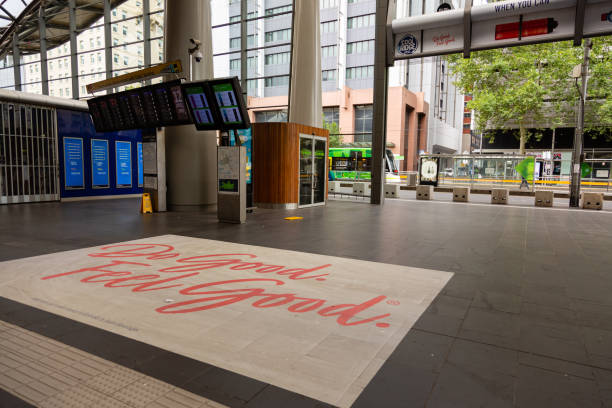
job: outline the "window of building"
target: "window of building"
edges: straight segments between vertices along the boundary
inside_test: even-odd
[[[259,111],[255,112],[255,121],[259,123],[264,122],[287,122],[287,110],[274,110],[272,111]]]
[[[113,32],[117,32],[118,30],[118,28],[116,24],[114,25],[113,26]]]
[[[127,18],[127,14],[125,10],[122,10],[122,19],[126,19]]]
[[[119,58],[118,54],[114,54],[113,56],[113,60],[116,64],[117,62],[118,64]]]
[[[324,121],[327,123],[334,123],[339,126],[339,107],[335,106],[336,107],[324,107],[323,110]]]
[[[265,87],[273,87],[284,86],[288,86],[289,82],[289,77],[288,75],[286,76],[277,76],[273,77],[265,78]]]
[[[333,21],[322,22],[321,25],[321,33],[333,33],[337,32],[337,24],[338,24],[337,20],[331,20]]]
[[[355,133],[354,142],[371,142],[372,138],[371,131],[372,133],[372,118],[373,116],[372,105],[354,105],[355,117]]]
[[[325,46],[321,48],[321,52],[322,58],[329,57],[333,57],[337,56],[338,45],[333,45],[331,46]]]
[[[362,41],[347,43],[347,54],[361,54],[368,53],[374,50],[374,40],[365,40],[367,41]]]
[[[79,48],[81,51],[84,47],[84,42],[83,40],[79,40]]]
[[[115,9],[112,10],[112,15],[116,17],[117,15],[117,10]]]
[[[470,129],[471,125],[472,124],[464,124],[463,127],[463,129]]]
[[[142,38],[142,33],[141,31],[137,31],[137,40],[141,40]]]
[[[90,47],[91,48],[95,47],[94,46],[94,39],[92,38],[89,39]]]
[[[291,29],[281,29],[283,30],[278,30],[265,33],[265,42],[289,41],[291,37]]]
[[[101,46],[102,45],[101,42],[101,37],[98,36],[96,39],[96,42],[97,46]]]
[[[60,96],[63,96],[63,90],[61,87],[60,90],[59,88]]]
[[[373,77],[374,69],[374,65],[370,66],[352,67],[346,69],[346,79],[364,79]]]
[[[290,52],[285,52],[281,53],[269,54],[265,56],[265,65],[278,65],[289,64],[290,62]]]
[[[337,69],[332,69],[334,70],[323,70],[322,73],[322,81],[333,81],[337,79]]]
[[[114,38],[113,41],[113,46],[117,46],[119,43],[118,39]]]
[[[257,34],[247,35],[247,47],[251,47],[255,45],[257,41]],[[230,48],[240,48],[240,37],[230,38]]]
[[[129,64],[129,58],[125,56],[123,58],[123,65],[126,66]]]
[[[471,113],[464,113],[464,118],[471,118]]]
[[[163,56],[160,52],[158,56],[158,61],[163,61]]]
[[[122,33],[125,37],[126,36],[128,31],[127,26],[123,26],[122,29]]]
[[[350,29],[366,27],[373,26],[375,23],[375,14],[368,14],[370,15],[365,15],[347,18],[347,28]]]
[[[94,54],[90,54],[90,61],[93,65],[95,62],[95,56]]]
[[[240,68],[240,59],[233,59],[231,60],[230,61],[230,69],[233,70],[239,70]]]
[[[329,8],[333,8],[338,6],[338,0],[320,0],[320,8],[323,9]]]
[[[291,5],[287,5],[285,6],[270,8],[265,10],[265,15],[268,16],[276,14],[288,12],[292,10],[292,6]]]

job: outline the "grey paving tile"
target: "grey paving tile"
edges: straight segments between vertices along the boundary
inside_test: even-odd
[[[516,405],[522,407],[557,407],[561,408],[570,407],[582,408],[595,407],[601,407],[601,403],[595,381],[542,369],[528,366],[520,365],[515,392],[516,394]]]
[[[519,317],[514,314],[482,309],[473,307],[469,309],[468,314],[458,335],[458,337],[484,343],[511,348],[517,348],[520,336],[520,328]]]

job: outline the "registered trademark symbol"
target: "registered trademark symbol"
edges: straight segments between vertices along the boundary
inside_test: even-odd
[[[396,306],[400,304],[400,302],[396,300],[387,300],[387,304]]]

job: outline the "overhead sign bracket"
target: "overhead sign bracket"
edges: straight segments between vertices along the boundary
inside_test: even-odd
[[[469,58],[471,54],[471,36],[472,32],[471,15],[471,11],[473,0],[467,0],[464,10],[464,45],[463,58]]]
[[[573,45],[576,46],[580,46],[582,42],[583,35],[584,29],[584,22],[585,12],[586,0],[577,0],[576,7],[574,36]]]

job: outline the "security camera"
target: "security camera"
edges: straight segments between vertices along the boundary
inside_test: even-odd
[[[189,40],[191,43],[197,47],[201,44],[201,41],[198,40],[194,38],[190,38]]]
[[[198,52],[195,52],[194,57],[196,62],[201,62],[202,58],[203,60],[203,55],[200,51],[196,51]]]

